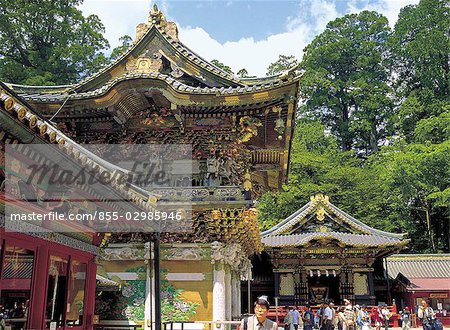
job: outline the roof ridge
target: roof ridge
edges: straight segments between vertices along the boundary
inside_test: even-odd
[[[399,234],[386,232],[372,227],[355,218],[339,208],[330,202],[328,205],[332,207],[336,211],[340,213],[349,220],[359,226],[366,230],[375,234],[375,233],[380,236],[387,236],[395,238],[399,238],[402,239],[407,234],[405,233]]]

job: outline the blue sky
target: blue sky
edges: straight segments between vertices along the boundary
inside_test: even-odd
[[[318,34],[324,30],[327,23],[337,17],[367,9],[377,11],[387,16],[392,27],[395,23],[400,9],[409,4],[416,4],[420,0],[259,0],[205,0],[201,1],[187,0],[161,0],[155,2],[165,14],[167,19],[176,22],[180,32],[179,36],[182,42],[207,60],[217,59],[228,65],[236,72],[245,67],[251,75],[264,76],[268,65],[276,60],[280,54],[294,55],[301,60],[304,47]],[[126,34],[134,37],[136,25],[147,20],[149,10],[153,5],[153,1],[143,0],[85,0],[81,8],[85,14],[97,14],[105,25],[105,35],[112,47],[117,46],[119,37]]]

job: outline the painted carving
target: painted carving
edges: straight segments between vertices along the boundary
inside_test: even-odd
[[[251,264],[249,260],[242,249],[241,245],[237,244],[227,244],[221,243],[216,241],[211,244],[212,248],[211,259],[212,264],[218,263],[222,263],[231,267],[231,269],[236,271],[242,275],[240,276],[247,276],[248,271],[251,267]]]
[[[107,260],[144,260],[146,251],[144,248],[143,248],[121,247],[123,248],[106,248],[102,250],[101,255],[102,259]]]
[[[165,257],[169,260],[200,260],[204,259],[204,254],[202,248],[198,248],[194,247],[196,248],[172,248],[167,251],[167,256]]]
[[[239,122],[240,130],[240,137],[238,138],[238,142],[241,143],[249,141],[252,137],[257,136],[257,133],[258,127],[262,126],[262,124],[260,120],[256,118],[248,116],[245,116],[240,118]]]

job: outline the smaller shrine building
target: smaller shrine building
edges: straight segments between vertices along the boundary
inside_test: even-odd
[[[278,305],[304,305],[308,302],[314,305],[328,299],[336,304],[342,304],[344,299],[348,299],[354,303],[372,305],[381,302],[387,302],[385,295],[376,292],[374,281],[374,274],[382,271],[381,260],[401,250],[408,244],[409,240],[404,238],[404,234],[394,234],[375,229],[361,222],[338,208],[331,203],[328,196],[321,194],[315,194],[308,203],[283,221],[261,234],[266,256],[256,262],[271,265],[273,273],[272,284],[266,282],[272,280],[265,275],[265,281],[258,281],[258,275],[256,271],[254,285],[256,293],[259,285],[264,291],[273,286],[273,291],[269,293],[273,298],[278,297]],[[255,269],[262,268],[255,264]]]

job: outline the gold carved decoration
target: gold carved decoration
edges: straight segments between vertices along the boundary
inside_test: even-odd
[[[320,226],[320,230],[319,228],[320,232],[324,233],[328,231],[326,230],[328,230],[326,226]]]
[[[25,117],[27,113],[26,109],[22,107],[18,110],[17,115],[18,119],[22,121]]]
[[[36,116],[34,115],[32,115],[29,120],[29,126],[30,128],[34,128],[37,124],[38,120]]]
[[[147,50],[145,53],[136,59],[132,59],[128,60],[125,66],[126,70],[129,72],[152,73],[150,72],[156,73],[161,71],[163,64],[160,53],[154,53],[153,55],[149,55]]]
[[[42,124],[39,128],[40,134],[43,135],[47,132],[48,126],[46,124]]]
[[[325,215],[326,213],[323,207],[319,208],[316,212],[316,216],[319,221],[323,221],[325,219]]]
[[[8,97],[4,102],[4,106],[7,111],[11,111],[13,107],[15,104],[15,102],[13,98],[12,97]]]
[[[49,135],[49,140],[51,143],[55,142],[57,135],[55,132],[51,132]]]
[[[329,204],[329,198],[328,196],[321,193],[319,193],[314,196],[311,196],[311,202],[323,202],[327,204]]]

